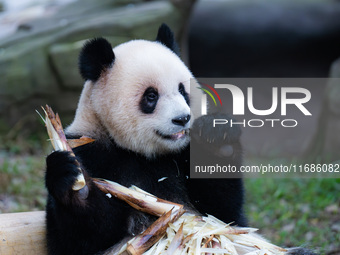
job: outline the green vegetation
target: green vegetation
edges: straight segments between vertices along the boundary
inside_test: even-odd
[[[46,194],[43,181],[44,169],[43,157],[35,156],[12,156],[9,154],[5,155],[3,152],[4,160],[1,160],[0,171],[0,212],[13,212],[35,210],[43,210],[45,203],[45,198]]]
[[[43,210],[45,205],[46,195],[46,191],[44,185],[44,157],[47,153],[47,148],[50,149],[49,144],[46,140],[47,135],[24,137],[15,136],[11,137],[7,135],[0,138],[0,213],[39,210]]]
[[[296,246],[303,246],[312,248],[316,248],[323,254],[338,254],[336,253],[330,253],[335,251],[340,252],[340,179],[249,179],[245,180],[247,192],[247,212],[251,226],[259,228],[264,236],[272,241],[273,243],[287,247]]]

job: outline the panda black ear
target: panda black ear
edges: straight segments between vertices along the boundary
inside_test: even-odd
[[[112,66],[115,59],[115,56],[110,43],[106,39],[102,38],[96,38],[86,41],[80,53],[79,58],[79,63],[78,63],[81,76],[86,80],[94,81],[98,80],[102,72],[108,68]]]
[[[159,28],[156,40],[157,41],[161,43],[170,49],[179,56],[180,54],[178,45],[175,40],[174,35],[170,28],[165,24],[163,23]]]

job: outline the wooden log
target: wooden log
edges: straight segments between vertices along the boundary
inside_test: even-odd
[[[45,233],[45,211],[38,211],[36,212],[10,213],[6,214],[0,214],[0,254],[3,255],[42,255],[47,254],[46,248]]]

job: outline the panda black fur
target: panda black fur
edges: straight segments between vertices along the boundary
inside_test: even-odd
[[[243,212],[243,187],[241,179],[189,179],[189,170],[190,148],[188,131],[191,119],[189,106],[192,97],[189,93],[189,84],[192,74],[177,55],[178,49],[171,31],[165,24],[159,29],[156,41],[133,40],[113,48],[103,37],[86,42],[80,54],[79,65],[81,75],[86,80],[73,123],[66,130],[66,137],[73,138],[88,136],[97,141],[74,149],[74,153],[84,169],[84,174],[87,185],[79,191],[73,191],[72,186],[78,174],[78,169],[72,156],[67,152],[54,152],[46,158],[47,163],[45,181],[49,193],[46,210],[47,236],[48,253],[54,255],[65,254],[101,254],[124,239],[139,233],[153,222],[156,218],[137,211],[120,200],[107,197],[92,183],[90,177],[97,177],[115,181],[125,186],[135,185],[161,198],[186,205],[186,209],[204,214],[209,213],[226,222],[233,222],[240,226],[246,226],[246,221]],[[234,153],[226,158],[232,164],[240,166],[242,155],[239,140],[240,130],[230,130],[225,143],[233,148]],[[204,117],[197,120],[199,127],[205,124]],[[159,182],[162,177],[168,177]]]

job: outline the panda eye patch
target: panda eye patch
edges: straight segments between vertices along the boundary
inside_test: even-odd
[[[187,93],[183,84],[181,83],[180,82],[178,90],[179,92],[184,98],[187,104],[190,106],[190,102],[188,93]]]
[[[180,84],[179,87],[179,93],[184,96],[185,94],[185,90],[183,84]]]
[[[151,87],[150,87],[145,90],[145,91],[140,102],[140,108],[143,113],[150,114],[155,110],[159,97],[158,91],[155,88]]]

